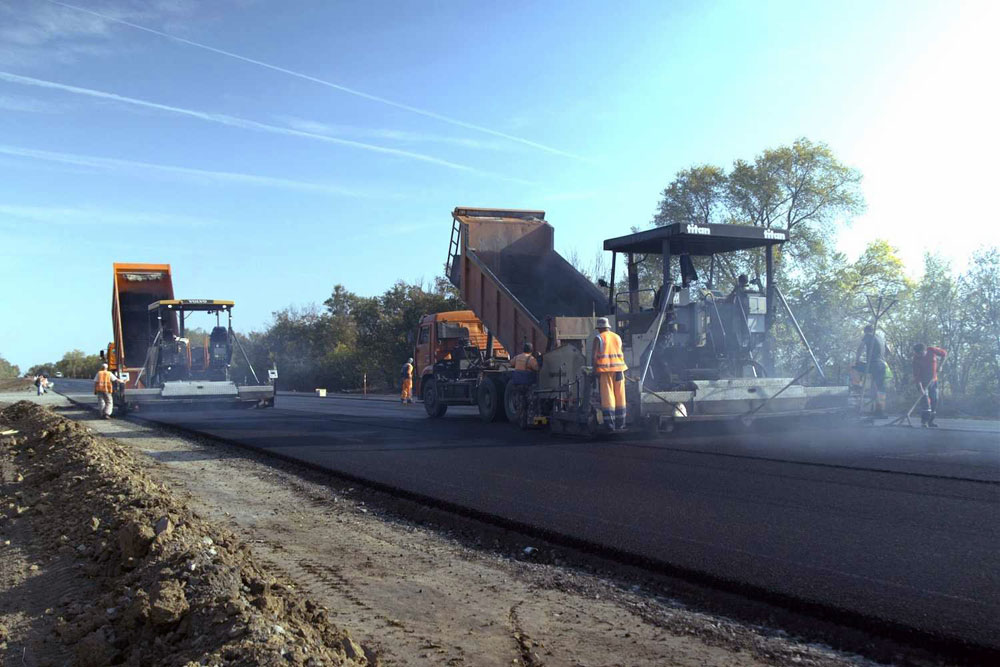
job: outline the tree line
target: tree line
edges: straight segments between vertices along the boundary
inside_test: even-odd
[[[33,365],[27,370],[26,375],[32,377],[39,375],[45,375],[51,378],[55,376],[57,372],[68,378],[91,378],[95,376],[102,362],[98,354],[87,354],[81,350],[75,349],[65,353],[60,360]]]
[[[18,366],[10,362],[0,355],[0,379],[10,379],[20,377],[20,370]]]
[[[765,150],[751,160],[736,159],[729,167],[704,164],[681,170],[662,191],[649,225],[727,223],[788,230],[789,240],[776,254],[776,279],[823,368],[828,383],[845,384],[864,325],[874,322],[868,298],[892,305],[878,321],[878,328],[887,340],[897,403],[910,403],[916,396],[910,369],[912,344],[919,342],[946,348],[950,357],[940,373],[946,405],[972,414],[1000,414],[1000,249],[984,247],[970,258],[967,269],[960,273],[934,253],[926,255],[920,279],[911,279],[896,249],[886,240],[874,240],[854,262],[836,250],[837,235],[865,208],[859,171],[841,162],[827,145],[800,139],[791,144]],[[271,321],[261,330],[238,336],[259,378],[269,368],[278,368],[280,387],[308,391],[321,387],[335,391],[382,390],[397,386],[399,366],[413,353],[409,335],[424,314],[465,308],[453,287],[442,277],[428,284],[399,281],[379,296],[360,296],[338,283],[322,306],[290,307],[274,312]],[[785,312],[776,313],[772,353],[778,373],[795,375],[811,363]],[[732,285],[742,273],[753,282],[764,274],[760,253],[730,256],[710,265],[705,258],[694,258],[700,274],[711,275],[717,286]],[[57,363],[33,367],[28,373],[59,370],[69,377],[90,377],[96,371],[99,357],[74,350]],[[595,283],[610,278],[606,254],[598,252],[589,265],[573,251],[568,259]],[[662,272],[658,257],[649,256],[639,267],[641,287],[654,287]],[[233,375],[238,380],[253,380],[241,351],[234,352]],[[807,382],[820,382],[814,374]]]
[[[400,366],[413,354],[410,335],[416,328],[421,315],[465,308],[454,289],[444,278],[437,278],[432,284],[398,282],[380,295],[369,297],[357,295],[338,283],[321,307],[287,308],[273,313],[272,320],[262,331],[252,332],[240,338],[248,357],[259,376],[269,368],[278,368],[280,388],[310,391],[316,388],[344,391],[360,390],[366,385],[372,391],[384,390],[397,386]],[[237,379],[252,379],[241,352],[234,354],[233,373]]]

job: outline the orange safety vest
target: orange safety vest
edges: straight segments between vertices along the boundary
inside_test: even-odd
[[[94,392],[97,393],[113,393],[112,380],[112,376],[110,372],[106,370],[100,370],[97,375]]]
[[[622,372],[627,370],[622,349],[622,342],[620,336],[612,331],[608,330],[599,333],[594,339],[594,370],[599,373],[606,372]]]
[[[513,365],[514,370],[521,371],[538,371],[538,366],[537,362],[531,354],[527,353],[521,353],[514,358]]]
[[[413,369],[412,364],[408,363],[404,363],[401,369],[401,379],[412,379]]]

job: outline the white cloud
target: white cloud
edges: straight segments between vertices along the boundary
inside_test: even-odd
[[[161,25],[176,25],[178,20],[190,20],[195,14],[196,5],[185,2],[151,2],[140,0],[126,0],[102,7],[109,17],[84,13],[39,0],[11,0],[0,4],[0,62],[7,65],[32,66],[49,63],[68,64],[90,57],[110,55],[121,50],[123,45],[113,43],[118,25],[110,17],[149,21]]]
[[[24,158],[71,165],[104,169],[138,169],[195,179],[199,181],[214,183],[224,182],[257,186],[289,189],[338,196],[380,198],[393,197],[387,194],[352,189],[333,185],[235,172],[207,170],[154,163],[60,152],[46,151],[0,144],[0,154]]]
[[[509,152],[517,149],[512,143],[497,141],[485,141],[478,139],[459,137],[430,133],[380,128],[367,128],[349,125],[331,124],[293,117],[280,117],[292,129],[329,136],[346,136],[362,139],[368,139],[406,143],[426,143],[447,145],[474,150],[485,150]]]
[[[115,16],[55,0],[44,0],[52,4],[75,11],[93,18],[98,18],[178,42],[196,48],[282,74],[304,80],[347,94],[469,130],[490,135],[527,146],[545,152],[577,160],[588,161],[581,156],[518,136],[496,130],[448,116],[434,111],[414,106],[323,79],[314,76],[211,46],[141,24],[141,19]]]
[[[383,154],[420,161],[456,170],[479,174],[516,182],[525,182],[521,180],[477,169],[470,166],[445,160],[421,153],[393,148],[267,124],[226,114],[207,112],[158,103],[97,90],[86,88],[0,71],[0,80],[16,84],[70,93],[180,115],[227,126],[270,133],[311,139]]]

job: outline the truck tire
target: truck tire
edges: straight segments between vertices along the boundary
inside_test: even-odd
[[[507,382],[504,393],[504,410],[506,418],[510,423],[518,423],[518,415],[515,403],[515,396],[517,391],[516,386],[511,382]]]
[[[481,419],[485,422],[501,421],[506,419],[506,413],[504,409],[504,383],[500,378],[486,376],[480,384],[477,393],[477,401]]]
[[[425,410],[429,417],[434,418],[439,418],[444,416],[447,410],[447,405],[441,402],[437,394],[436,381],[433,379],[427,379],[421,383],[423,392],[423,402]]]

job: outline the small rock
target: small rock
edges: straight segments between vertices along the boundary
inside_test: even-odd
[[[90,520],[90,528],[92,532],[97,532],[100,526],[100,520],[97,516],[92,516]]]
[[[82,667],[100,667],[111,663],[116,653],[115,649],[108,641],[104,629],[100,628],[86,636],[77,644],[76,655],[76,664]]]
[[[154,530],[155,535],[167,534],[168,536],[173,530],[173,524],[168,516],[163,516],[155,523]]]
[[[149,548],[150,543],[155,536],[152,529],[147,525],[138,523],[137,521],[131,520],[126,522],[118,532],[118,541],[123,554],[127,558],[140,558],[146,555]]]
[[[278,634],[285,634],[285,629],[280,625],[275,624],[273,627],[274,632]]]
[[[529,557],[532,556],[537,553],[537,549],[535,547],[530,546],[526,547],[525,547],[523,551],[524,555]]]
[[[341,642],[343,648],[348,659],[357,661],[365,657],[365,654],[363,648],[349,637],[345,636]]]
[[[39,570],[39,566],[37,564],[33,564],[29,566],[29,570],[33,572],[35,572]]]
[[[150,612],[150,619],[156,625],[168,625],[179,621],[188,610],[189,606],[183,589],[177,580],[167,580],[156,585],[151,595]]]

